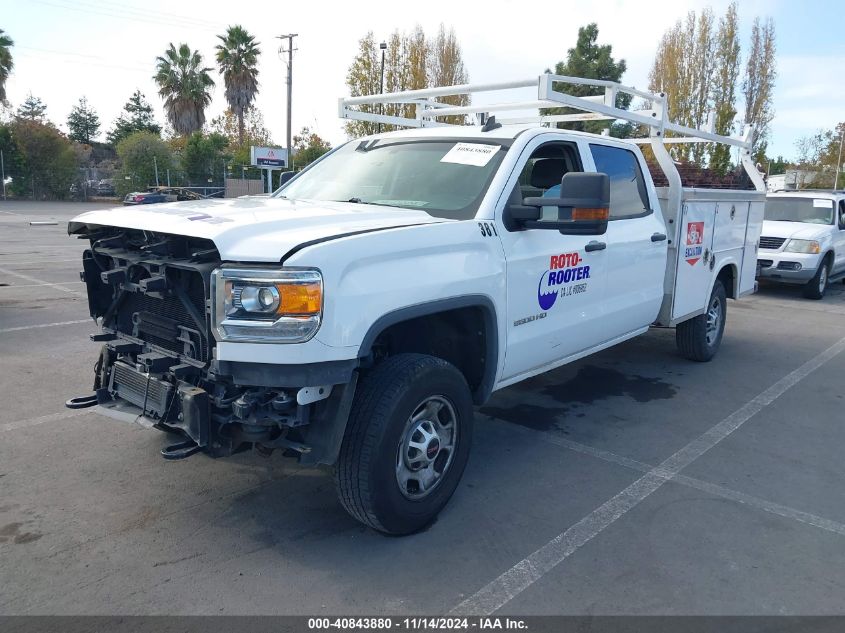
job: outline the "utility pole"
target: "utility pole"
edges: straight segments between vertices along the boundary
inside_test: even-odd
[[[838,185],[838,181],[839,175],[842,169],[843,144],[845,144],[845,123],[842,123],[842,129],[840,143],[839,153],[835,171],[834,182],[833,187],[835,191]]]
[[[157,159],[155,155],[153,155],[154,167],[155,173],[156,185],[157,189],[160,186],[159,181],[159,175],[157,165]]]
[[[291,145],[292,141],[292,77],[293,39],[299,35],[292,32],[291,34],[276,36],[281,40],[288,39],[287,51],[280,47],[280,53],[288,53],[287,70],[287,118],[286,141],[286,146],[288,154],[288,168],[292,170],[292,149]]]
[[[3,153],[0,149],[0,173],[2,178],[3,198],[6,201],[6,192],[5,171]]]

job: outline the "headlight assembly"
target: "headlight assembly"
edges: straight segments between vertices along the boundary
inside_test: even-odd
[[[809,254],[816,254],[820,253],[820,243],[814,240],[790,239],[786,245],[784,251],[787,252]]]
[[[261,268],[233,267],[224,266],[212,272],[213,324],[217,340],[265,343],[293,343],[306,341],[314,335],[319,327],[322,314],[323,286],[321,273],[314,269]]]

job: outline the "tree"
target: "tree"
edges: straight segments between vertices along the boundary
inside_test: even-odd
[[[39,98],[35,97],[30,93],[25,101],[18,109],[16,115],[18,118],[41,123],[45,122],[47,107]]]
[[[13,59],[10,48],[15,44],[9,36],[5,34],[4,30],[0,28],[0,103],[5,102],[6,98],[5,84],[9,77],[14,66]]]
[[[735,0],[729,6],[725,16],[720,19],[716,40],[716,69],[715,80],[712,88],[714,111],[714,118],[715,133],[729,136],[733,130],[734,122],[737,113],[736,106],[736,86],[740,69],[740,48],[738,28],[737,4]],[[723,144],[714,144],[710,157],[710,168],[721,174],[726,174],[730,167],[730,147]]]
[[[458,83],[464,83],[469,81],[462,58],[461,50],[454,31],[441,26],[435,39],[427,38],[422,28],[417,24],[412,31],[404,33],[395,30],[388,39],[384,67],[384,91],[388,93]],[[381,88],[381,51],[377,46],[372,32],[368,32],[359,42],[359,50],[349,68],[346,82],[351,96],[357,96],[377,94]],[[412,104],[360,105],[361,112],[374,113],[413,118],[416,106]],[[396,127],[363,121],[348,121],[345,126],[347,133],[354,137],[373,134],[381,127],[382,131],[388,131]],[[466,95],[439,98],[441,102],[457,105],[466,105],[470,102]],[[462,123],[465,117],[454,117],[446,121]]]
[[[36,199],[47,197],[63,199],[69,194],[70,186],[75,179],[77,170],[76,157],[71,142],[52,125],[20,116],[10,125],[12,138],[20,155],[22,172],[13,182],[17,182],[16,189],[19,193],[31,193]]]
[[[713,12],[706,8],[699,17],[691,10],[684,21],[678,20],[672,29],[666,32],[659,43],[656,57],[649,76],[649,88],[652,92],[665,93],[668,103],[668,116],[673,122],[689,127],[698,128],[706,124],[710,99],[713,93],[714,57]],[[673,148],[673,153],[682,160],[692,160],[703,167],[704,147],[699,144],[692,148],[689,144]]]
[[[359,96],[377,94],[380,83],[380,67],[376,45],[373,34],[370,30],[359,42],[359,50],[348,70],[346,82],[351,96]],[[375,133],[377,129],[377,124],[366,121],[353,120],[345,123],[345,128],[348,135],[352,137],[366,136]],[[364,113],[379,113],[378,107],[371,105],[362,105],[358,107]]]
[[[299,134],[293,137],[293,163],[298,169],[311,163],[331,149],[331,145],[314,132],[309,127],[303,127]]]
[[[579,29],[575,47],[568,49],[566,61],[559,61],[555,66],[555,74],[619,82],[626,71],[627,66],[624,59],[615,60],[612,55],[612,45],[598,45],[598,27],[596,23],[591,23]],[[589,86],[554,83],[554,89],[579,97],[603,94],[602,90]],[[609,122],[559,123],[557,127],[595,132],[599,132],[609,126]],[[541,115],[553,115],[577,113],[578,111],[571,108],[541,108]],[[631,95],[620,94],[617,98],[617,106],[626,109],[630,106]]]
[[[845,131],[845,120],[831,130],[820,130],[813,135],[801,138],[796,143],[796,148],[798,152],[798,162],[797,167],[799,171],[804,172],[802,181],[798,183],[798,188],[815,187],[831,187],[836,180],[836,188],[845,185],[845,175],[842,171],[840,149]]]
[[[757,17],[752,24],[751,44],[742,86],[745,103],[745,122],[755,124],[755,137],[752,151],[756,160],[764,160],[769,132],[769,125],[774,116],[773,101],[775,81],[777,75],[775,54],[776,50],[775,32],[773,20],[769,17],[763,22]]]
[[[86,97],[81,97],[77,106],[73,107],[68,118],[67,124],[69,132],[69,138],[78,142],[90,145],[92,141],[99,135],[100,120],[95,110],[89,106]]]
[[[427,61],[427,72],[429,85],[435,87],[464,84],[468,82],[468,76],[462,58],[461,49],[453,28],[447,31],[441,22],[436,38],[429,46],[429,53]],[[470,101],[469,95],[452,95],[438,98],[438,101],[455,106],[467,106]],[[441,121],[453,124],[461,124],[465,119],[464,115],[442,117]]]
[[[114,181],[115,190],[120,197],[134,191],[145,191],[148,187],[156,184],[156,166],[160,175],[173,167],[173,156],[169,147],[158,135],[148,131],[138,131],[130,134],[119,141],[116,147],[116,151],[121,164],[118,176]]]
[[[107,142],[115,146],[123,139],[135,132],[144,131],[157,135],[161,134],[161,126],[156,123],[151,105],[146,100],[140,90],[136,90],[124,106],[123,111],[114,124],[114,128],[107,133]]]
[[[225,164],[232,158],[225,151],[229,143],[228,138],[222,134],[216,133],[205,135],[200,132],[195,132],[188,137],[183,151],[181,160],[183,169],[192,183],[206,182],[209,177],[216,179],[222,174]]]
[[[164,107],[169,121],[178,135],[187,136],[202,128],[205,122],[205,108],[211,103],[211,93],[214,83],[209,73],[213,69],[203,66],[203,58],[198,51],[192,51],[187,44],[180,44],[178,49],[171,43],[164,56],[157,57],[157,71],[153,78],[159,87],[159,94],[164,100]]]
[[[273,142],[269,131],[266,127],[261,112],[251,105],[244,111],[243,128],[243,142],[240,138],[241,125],[237,116],[229,108],[222,114],[211,120],[210,125],[211,130],[227,137],[230,147],[234,149],[247,148],[252,145],[259,146],[272,146]]]
[[[236,25],[228,28],[225,36],[218,36],[222,43],[216,46],[218,68],[224,79],[225,91],[225,96],[230,108],[238,118],[238,134],[239,146],[244,144],[244,113],[251,105],[258,91],[257,74],[258,76],[257,62],[260,51],[254,38],[243,27]]]

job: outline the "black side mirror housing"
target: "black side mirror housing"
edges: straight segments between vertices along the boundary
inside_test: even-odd
[[[296,174],[296,172],[290,171],[285,171],[280,174],[279,187],[283,186],[293,178]]]
[[[510,229],[509,224],[514,225],[516,229],[554,229],[563,234],[580,235],[601,235],[606,232],[609,215],[610,197],[609,177],[603,173],[581,172],[569,172],[562,177],[559,198],[531,197],[524,200],[522,206],[510,203],[505,208],[505,225]],[[568,219],[559,219],[555,221],[541,221],[541,207],[558,206],[559,216],[568,215]],[[535,209],[533,213],[527,209]]]

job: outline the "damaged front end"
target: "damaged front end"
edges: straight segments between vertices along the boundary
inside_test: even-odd
[[[92,243],[84,253],[81,277],[87,286],[90,315],[100,323],[101,331],[90,338],[104,343],[95,370],[94,395],[69,401],[68,406],[77,408],[98,405],[102,414],[181,435],[184,440],[162,450],[163,457],[178,460],[200,451],[217,457],[254,447],[266,454],[277,448],[293,450],[304,463],[333,463],[338,450],[355,383],[354,367],[334,368],[336,382],[315,387],[292,371],[270,371],[251,363],[218,362],[215,358],[216,341],[212,333],[211,273],[222,265],[213,241],[130,229],[77,225],[74,233]]]

